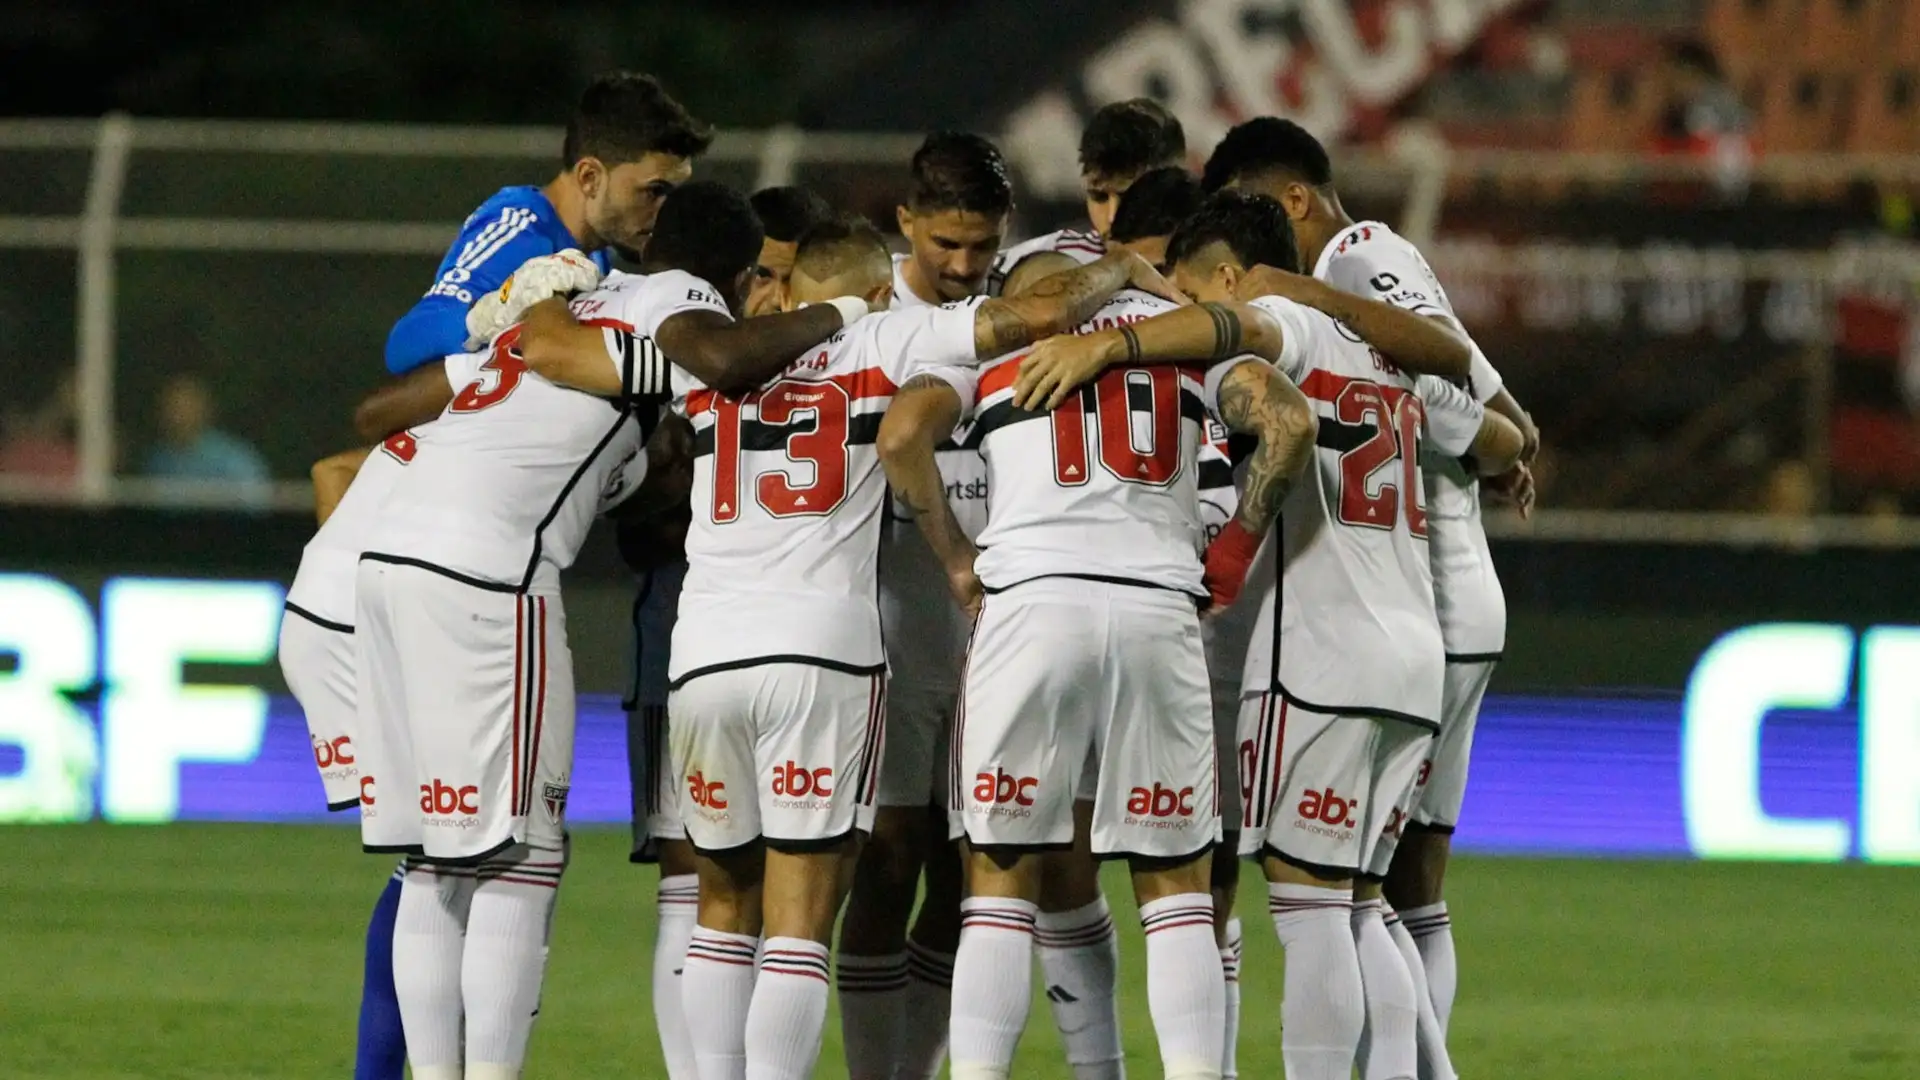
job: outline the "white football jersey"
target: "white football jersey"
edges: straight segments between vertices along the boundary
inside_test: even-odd
[[[1030,239],[1003,250],[998,254],[988,277],[988,294],[995,296],[1001,295],[1007,279],[1023,260],[1034,254],[1050,252],[1066,255],[1082,266],[1091,263],[1106,255],[1105,239],[1096,232],[1067,229],[1063,229]]]
[[[1072,577],[1166,588],[1205,598],[1200,557],[1205,543],[1197,490],[1198,450],[1207,413],[1203,400],[1204,365],[1114,367],[1049,414],[1017,409],[1011,399],[1022,352],[1005,357],[982,369],[974,421],[988,466],[993,497],[976,570],[989,592],[1043,577]],[[1119,292],[1075,332],[1088,333],[1142,320],[1175,308],[1169,301],[1130,289]]]
[[[306,545],[286,598],[286,606],[321,624],[350,631],[354,622],[357,564],[371,537],[383,503],[404,468],[400,459],[379,446],[369,454],[333,512]],[[445,358],[444,366],[449,384],[460,388],[476,378],[483,355],[458,354]]]
[[[875,444],[880,423],[897,388],[922,373],[943,379],[967,401],[974,390],[974,301],[936,307],[926,306],[866,317],[801,356],[777,379],[740,399],[723,398],[680,370],[674,372],[676,401],[695,429],[695,464],[686,576],[671,649],[671,678],[675,686],[698,674],[755,663],[800,661],[858,673],[881,671],[885,664],[875,592],[877,541],[887,487]]]
[[[540,592],[557,590],[559,573],[573,562],[596,514],[626,498],[645,476],[644,442],[667,390],[666,366],[650,338],[663,320],[686,310],[728,311],[710,285],[682,271],[648,275],[610,273],[598,288],[573,300],[575,317],[602,328],[609,358],[635,396],[619,403],[556,385],[527,369],[512,348],[518,329],[507,330],[480,359],[478,375],[457,391],[440,420],[390,438],[380,451],[407,464],[385,498],[366,546],[368,557],[422,566],[481,587]]]
[[[1274,588],[1266,584],[1259,595],[1260,612],[1245,668],[1244,692],[1251,694],[1274,688],[1311,711],[1396,717],[1432,727],[1438,721],[1444,660],[1427,549],[1428,524],[1419,456],[1422,445],[1456,456],[1470,448],[1483,418],[1480,404],[1449,382],[1403,373],[1344,326],[1322,313],[1277,297],[1251,301],[1281,320],[1285,343],[1277,367],[1298,385],[1317,411],[1319,430],[1312,465],[1296,483],[1281,507],[1284,564],[1281,576],[1279,638],[1273,638]],[[1216,374],[1209,379],[1209,393],[1218,389]],[[1277,679],[1271,663],[1278,648]]]
[[[1448,656],[1465,661],[1494,659],[1503,651],[1506,617],[1504,594],[1493,565],[1482,521],[1477,474],[1458,457],[1430,453],[1422,462],[1427,488],[1430,550],[1439,619]],[[1459,326],[1458,318],[1429,264],[1413,245],[1379,222],[1368,221],[1352,224],[1324,247],[1313,274],[1345,291],[1390,303],[1423,315],[1440,316]],[[1502,378],[1476,344],[1466,389],[1479,403],[1487,403],[1502,389]]]

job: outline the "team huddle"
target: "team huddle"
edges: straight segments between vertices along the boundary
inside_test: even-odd
[[[372,445],[315,465],[320,522],[289,593],[279,655],[311,729],[330,807],[359,807],[365,850],[403,856],[370,925],[356,1077],[497,1080],[519,1076],[539,1002],[555,896],[565,873],[575,694],[560,580],[603,515],[640,580],[629,728],[637,862],[660,863],[652,1006],[672,1080],[812,1077],[836,986],[851,1080],[1005,1079],[1030,1011],[1034,961],[1077,1080],[1123,1077],[1117,938],[1097,872],[1103,860],[1127,861],[1145,938],[1147,1002],[1166,1077],[1236,1077],[1242,928],[1232,916],[1241,858],[1260,867],[1286,961],[1279,1044],[1291,1080],[1449,1080],[1445,1033],[1456,976],[1442,881],[1480,701],[1504,643],[1505,607],[1479,519],[1482,476],[1527,509],[1535,432],[1411,243],[1342,209],[1325,149],[1297,124],[1266,117],[1233,128],[1194,177],[1179,121],[1145,99],[1100,108],[1079,146],[1091,227],[1006,244],[1014,191],[998,149],[977,134],[931,134],[914,156],[897,220],[907,252],[798,187],[746,194],[690,176],[712,133],[645,76],[610,75],[590,87],[568,128],[562,172],[545,187],[506,188],[470,217],[430,290],[388,340],[389,382],[360,405],[355,422]]]

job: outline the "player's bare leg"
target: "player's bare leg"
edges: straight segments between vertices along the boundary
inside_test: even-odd
[[[1222,1076],[1221,1060],[1225,1044],[1225,975],[1209,945],[1214,935],[1214,914],[1211,885],[1212,850],[1204,849],[1196,856],[1183,860],[1132,858],[1132,879],[1146,941],[1149,1006],[1167,1080],[1215,1080]]]
[[[652,1004],[669,1080],[700,1080],[687,1027],[681,984],[682,971],[698,913],[699,887],[695,856],[691,843],[683,839],[658,839],[657,843],[660,875],[656,901],[657,912],[656,931],[652,962]]]
[[[1363,1080],[1414,1080],[1417,1074],[1419,1005],[1415,980],[1384,922],[1385,910],[1379,880],[1362,877],[1354,886],[1351,926],[1361,972],[1366,1006],[1363,1032],[1356,1059]]]
[[[1427,976],[1429,990],[1438,1024],[1443,1035],[1449,1023],[1457,985],[1457,964],[1451,924],[1444,897],[1443,886],[1451,848],[1451,829],[1423,825],[1417,822],[1407,824],[1387,877],[1384,894],[1398,913],[1418,950]]]
[[[1042,880],[1041,858],[1033,853],[971,850],[967,864],[968,898],[962,902],[961,932],[955,961],[950,1043],[952,1080],[1006,1080],[1031,1004],[1031,980],[1024,975],[1031,970],[1035,925]]]
[[[1125,1076],[1117,1003],[1118,945],[1108,907],[1099,887],[1099,863],[1091,852],[1092,800],[1074,801],[1074,838],[1072,850],[1042,854],[1039,911],[1034,935],[1051,1010],[1076,1080],[1119,1080]]]
[[[835,922],[844,897],[843,866],[857,856],[855,839],[847,838],[826,847],[784,850],[773,844],[767,845],[762,892],[764,947],[745,1027],[747,1069],[756,1080],[806,1080],[813,1075],[819,1056],[830,990],[830,943]]]
[[[1224,833],[1222,842],[1215,848],[1210,870],[1210,889],[1213,901],[1215,937],[1220,956],[1225,988],[1225,1025],[1221,1067],[1223,1080],[1237,1080],[1237,1040],[1240,1011],[1240,971],[1243,953],[1243,935],[1240,921],[1235,913],[1240,867],[1234,853],[1238,850],[1239,832],[1235,830]]]
[[[943,840],[948,830],[949,813],[943,806],[925,809],[930,835],[935,838],[923,866],[924,894],[907,940],[909,978],[905,1006],[905,1026],[895,1080],[935,1080],[947,1055],[955,960],[961,931],[961,904],[965,894],[965,868],[967,864],[964,841]]]
[[[1261,858],[1268,887],[1270,913],[1286,956],[1282,1011],[1282,1048],[1287,1080],[1351,1080],[1355,1054],[1365,1021],[1365,1003],[1358,957],[1350,927],[1354,883],[1350,877],[1322,875],[1283,860],[1269,851]]]
[[[467,919],[460,987],[465,1019],[465,1077],[469,1080],[516,1080],[520,1073],[540,999],[557,891],[568,860],[568,852],[519,845],[479,865]]]
[[[684,1016],[701,1080],[739,1080],[745,1076],[747,1018],[754,990],[757,954],[763,923],[761,888],[764,866],[764,847],[757,840],[745,847],[715,854],[696,853],[694,861],[699,882],[698,918],[686,952],[681,983]]]
[[[912,915],[931,824],[923,808],[885,806],[876,808],[873,831],[855,861],[851,891],[839,941],[836,973],[849,1080],[890,1080],[900,1057],[906,1019],[906,990],[908,983],[907,931]]]

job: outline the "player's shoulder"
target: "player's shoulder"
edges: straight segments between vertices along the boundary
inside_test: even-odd
[[[530,185],[515,185],[502,188],[480,204],[467,218],[464,227],[470,229],[503,221],[524,220],[530,224],[557,219],[557,211],[538,187]]]
[[[1120,290],[1108,297],[1080,328],[1080,333],[1111,329],[1129,323],[1143,320],[1176,309],[1178,305],[1154,294],[1128,287]]]

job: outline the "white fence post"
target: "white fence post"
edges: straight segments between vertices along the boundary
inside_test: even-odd
[[[112,489],[115,461],[114,368],[116,322],[115,263],[116,224],[134,133],[132,119],[122,112],[104,116],[99,125],[77,245],[76,398],[78,428],[79,492],[85,502],[96,505],[107,503]]]

